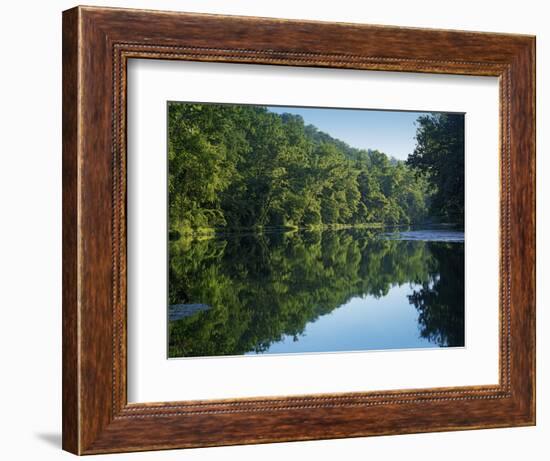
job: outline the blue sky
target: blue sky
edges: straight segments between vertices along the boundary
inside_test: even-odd
[[[419,115],[427,114],[423,112],[385,111],[376,110],[311,108],[291,107],[279,107],[269,106],[268,110],[279,114],[290,113],[302,116],[306,124],[311,124],[335,138],[342,140],[353,147],[365,149],[376,149],[401,160],[406,160],[407,156],[415,149],[415,138],[416,131],[415,122]]]

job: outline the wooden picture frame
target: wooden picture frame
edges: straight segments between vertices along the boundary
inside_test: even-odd
[[[535,425],[535,37],[529,36],[347,24],[88,7],[76,7],[63,13],[63,449],[76,454],[86,454],[347,437]],[[131,58],[207,61],[488,76],[500,78],[500,340],[499,359],[500,381],[498,385],[284,397],[129,404],[126,397],[126,126],[126,62]]]

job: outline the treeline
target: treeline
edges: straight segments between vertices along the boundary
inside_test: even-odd
[[[439,189],[430,182],[435,173],[421,168],[420,161],[407,163],[391,159],[380,151],[355,149],[305,123],[300,116],[289,114],[280,115],[268,111],[265,107],[233,105],[170,103],[168,107],[169,203],[170,232],[175,235],[191,231],[200,231],[224,228],[237,229],[259,229],[269,227],[313,228],[329,225],[407,224],[420,222],[429,217],[431,198]]]

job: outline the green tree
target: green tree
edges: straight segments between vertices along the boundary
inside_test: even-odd
[[[431,192],[431,214],[443,220],[458,223],[464,223],[464,116],[460,114],[433,113],[418,118],[417,122],[418,126],[416,136],[417,145],[413,153],[408,156],[407,164],[416,170],[426,178]]]

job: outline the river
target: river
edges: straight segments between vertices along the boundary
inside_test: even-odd
[[[205,239],[182,239],[170,243],[169,286],[169,358],[190,357],[332,352],[464,346],[464,232],[447,227],[382,230],[356,229],[286,232],[277,230],[260,234],[248,233],[225,234]]]

